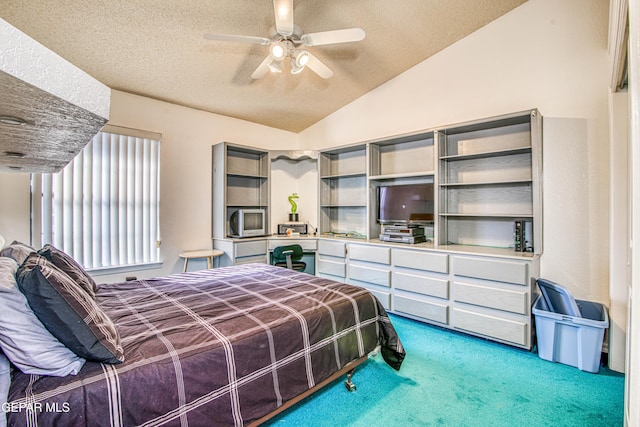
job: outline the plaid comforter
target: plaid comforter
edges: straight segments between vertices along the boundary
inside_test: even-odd
[[[101,286],[97,294],[97,301],[117,325],[125,351],[125,363],[115,365],[87,362],[78,375],[61,378],[14,373],[7,406],[8,425],[73,426],[149,426],[172,425],[180,426],[243,425],[260,418],[325,379],[348,363],[371,352],[380,344],[383,358],[395,369],[399,369],[405,352],[381,304],[366,290],[334,281],[263,264],[253,264]]]

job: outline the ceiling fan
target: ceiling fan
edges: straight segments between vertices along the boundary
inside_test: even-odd
[[[293,0],[273,0],[275,16],[275,25],[270,38],[249,36],[212,34],[205,34],[205,38],[209,40],[239,42],[269,46],[269,54],[251,75],[252,79],[261,79],[268,71],[277,72],[282,72],[282,63],[289,58],[290,64],[290,70],[292,74],[297,74],[307,67],[326,80],[333,76],[333,71],[307,50],[303,47],[309,47],[359,41],[365,38],[365,32],[359,28],[353,28],[304,34],[300,28],[293,23]]]

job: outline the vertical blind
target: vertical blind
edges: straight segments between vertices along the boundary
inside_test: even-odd
[[[110,126],[95,136],[70,164],[56,174],[33,174],[32,179],[34,239],[40,237],[40,245],[48,243],[68,253],[87,269],[141,264],[158,262],[160,241],[159,220],[159,179],[160,135]]]

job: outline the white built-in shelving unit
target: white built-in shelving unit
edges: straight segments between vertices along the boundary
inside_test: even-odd
[[[320,199],[319,208],[319,228],[321,233],[326,234],[359,238],[365,238],[367,232],[366,223],[368,202],[366,188],[367,178],[367,150],[366,145],[359,145],[321,152],[319,156],[319,195]]]
[[[532,234],[532,240],[527,243],[531,252],[541,252],[542,247],[541,232],[541,188],[540,184],[541,170],[541,118],[536,110],[523,114],[506,116],[491,120],[465,124],[438,131],[439,157],[439,198],[438,223],[440,245],[473,245],[509,248],[514,245],[514,221],[523,220]]]
[[[265,209],[268,224],[270,190],[269,185],[270,167],[268,151],[243,146],[235,145],[224,142],[213,146],[213,178],[212,187],[213,191],[212,224],[213,237],[221,238],[230,236],[229,221],[231,216],[237,209]]]
[[[523,112],[451,126],[320,152],[320,235],[343,235],[350,232],[356,237],[377,238],[381,228],[377,221],[377,189],[381,186],[423,183],[434,183],[434,229],[426,231],[433,239],[435,246],[476,246],[514,251],[514,223],[523,220],[531,238],[527,245],[528,251],[538,253],[542,252],[541,203],[541,136],[542,118],[536,109]]]
[[[370,208],[369,215],[369,238],[377,238],[380,233],[380,226],[377,222],[378,207],[377,192],[380,186],[402,185],[409,184],[434,183],[436,159],[434,134],[431,130],[424,133],[420,133],[369,143],[370,154],[369,171],[368,175]]]

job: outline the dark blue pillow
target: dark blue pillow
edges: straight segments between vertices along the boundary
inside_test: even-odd
[[[45,258],[36,253],[31,253],[18,270],[17,279],[20,289],[26,297],[31,308],[46,328],[60,341],[77,355],[88,360],[109,363],[122,363],[124,357],[119,335],[115,325],[87,292],[79,286],[76,282]]]

